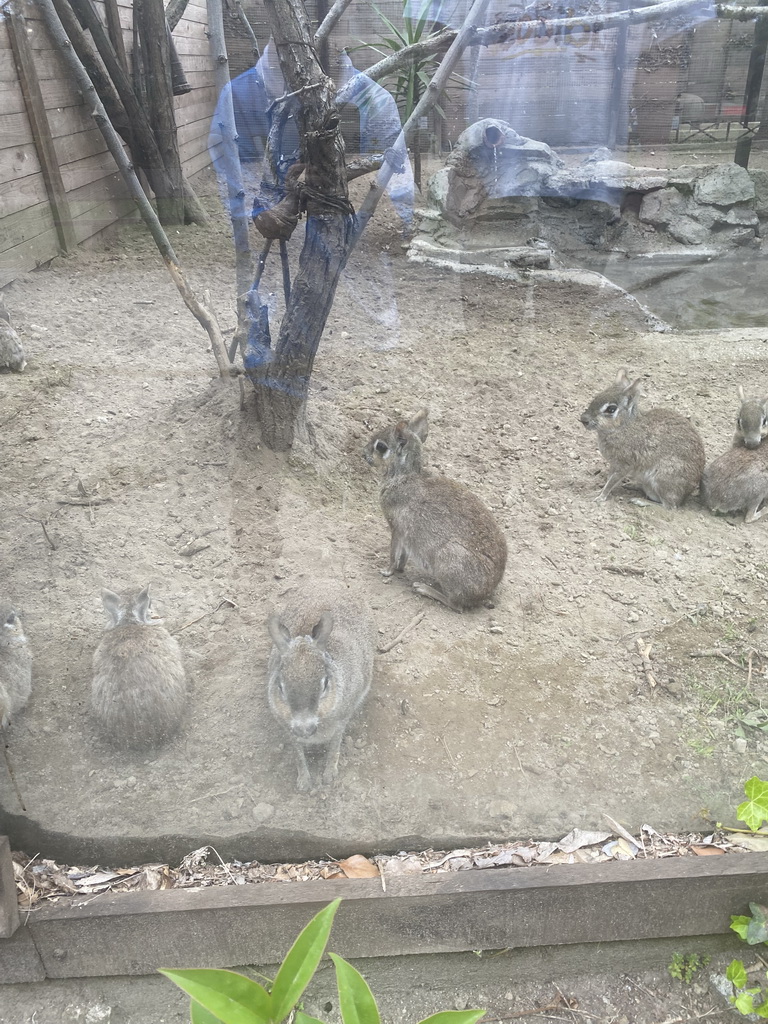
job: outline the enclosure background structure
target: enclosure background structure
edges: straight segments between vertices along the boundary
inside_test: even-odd
[[[0,288],[27,271],[46,262],[68,247],[57,232],[49,190],[46,185],[41,158],[42,135],[48,131],[63,189],[62,215],[71,225],[70,243],[82,243],[133,211],[134,205],[103,139],[77,89],[61,56],[55,51],[35,3],[26,0],[18,6],[26,28],[26,40],[32,65],[21,72],[12,47],[9,12],[0,12]],[[174,99],[180,156],[184,173],[188,178],[209,164],[207,137],[216,96],[207,32],[206,3],[191,0],[173,36],[191,91]],[[34,131],[22,86],[22,75],[37,78],[43,109],[37,109],[38,131]],[[132,48],[132,0],[117,0],[126,51],[130,55]],[[105,16],[104,0],[96,0],[97,9]],[[34,90],[35,82],[25,83]]]

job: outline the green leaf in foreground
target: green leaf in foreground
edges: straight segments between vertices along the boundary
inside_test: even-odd
[[[313,917],[301,932],[286,956],[276,975],[271,995],[270,1018],[275,1024],[285,1019],[295,1006],[315,972],[325,949],[335,914],[341,901],[336,899]]]
[[[160,971],[223,1024],[266,1024],[269,1020],[269,995],[261,985],[244,976],[231,971],[207,969],[191,969],[187,970],[164,970]]]
[[[439,1012],[424,1019],[418,1024],[476,1024],[485,1014],[486,1010],[465,1010],[461,1011],[445,1011]]]
[[[220,1019],[207,1010],[193,999],[190,1006],[190,1018],[191,1024],[221,1024]]]
[[[360,973],[350,964],[338,955],[330,953],[330,958],[334,961],[341,1014],[344,1024],[380,1024],[380,1016],[375,999],[367,983]]]
[[[726,970],[726,977],[737,989],[745,987],[747,983],[747,973],[744,965],[742,961],[734,959],[728,966]]]
[[[325,1024],[325,1023],[316,1018],[310,1016],[301,1011],[297,1011],[295,1017],[294,1024]]]
[[[747,927],[746,940],[748,944],[753,945],[768,941],[768,909],[764,906],[754,903],[750,903],[749,905],[752,916]]]
[[[745,783],[745,793],[748,799],[739,805],[736,812],[738,819],[744,821],[752,831],[757,831],[761,826],[764,820],[768,820],[768,782],[754,776]]]
[[[768,998],[762,1004],[756,1007],[754,1011],[759,1017],[764,1018],[768,1018]]]
[[[735,915],[731,917],[730,928],[739,935],[740,938],[746,941],[747,931],[751,918],[744,915]],[[741,961],[734,961],[734,963],[738,963]]]

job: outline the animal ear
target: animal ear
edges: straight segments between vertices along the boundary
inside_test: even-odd
[[[632,397],[642,394],[641,384],[642,378],[639,377],[630,383],[628,380],[624,388],[624,391],[627,396]]]
[[[267,621],[267,626],[269,634],[275,645],[282,654],[286,651],[291,638],[291,635],[288,629],[281,621],[277,614],[272,614]]]
[[[121,600],[119,595],[105,588],[102,591],[102,603],[113,625],[117,625],[121,620],[123,613],[121,606]]]
[[[745,393],[743,388],[740,384],[738,387],[738,396],[741,402],[745,402]]]
[[[616,378],[615,383],[623,387],[627,387],[630,383],[626,367],[624,367],[619,370]]]
[[[425,442],[428,434],[428,409],[422,407],[408,423],[408,427],[419,439],[422,443]]]
[[[312,637],[320,647],[325,647],[328,639],[333,628],[334,622],[332,612],[324,612],[320,619],[312,629]]]
[[[410,431],[409,425],[403,419],[396,424],[394,431],[396,446],[397,451],[402,451],[408,443],[408,434]]]
[[[7,615],[2,625],[12,628],[18,624],[18,618],[16,614],[13,610],[10,610]]]
[[[150,594],[150,584],[147,584],[141,591],[136,599],[135,606],[135,616],[138,621],[143,623],[148,621],[150,617],[149,613],[151,601]]]

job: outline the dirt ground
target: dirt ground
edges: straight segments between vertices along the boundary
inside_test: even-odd
[[[762,329],[688,333],[650,333],[640,308],[615,290],[510,282],[408,264],[394,214],[386,211],[371,226],[339,289],[316,362],[308,414],[315,431],[280,456],[261,447],[248,384],[244,412],[236,382],[219,383],[206,335],[187,312],[145,232],[127,226],[110,242],[32,272],[7,289],[6,302],[29,350],[26,371],[0,374],[3,488],[0,497],[0,581],[21,609],[35,660],[33,700],[5,734],[6,764],[0,763],[0,829],[29,851],[71,860],[173,858],[210,842],[224,855],[273,859],[465,844],[469,840],[518,836],[558,839],[573,826],[600,826],[605,811],[630,828],[705,829],[715,820],[733,822],[745,778],[766,772],[768,739],[760,728],[768,662],[768,526],[708,515],[694,499],[678,512],[634,501],[632,491],[595,505],[604,470],[593,435],[580,426],[579,413],[625,364],[646,378],[647,401],[689,413],[713,456],[730,445],[739,384],[759,394],[768,387],[768,334]],[[384,645],[420,612],[425,615],[390,653],[377,655],[372,693],[345,740],[337,785],[308,795],[296,793],[294,755],[268,712],[265,690],[267,612],[307,576],[343,579],[365,590]],[[372,430],[426,404],[431,409],[427,464],[469,485],[490,506],[508,537],[509,564],[494,607],[460,615],[415,595],[406,579],[382,580],[390,538],[378,505],[377,480],[360,455]],[[150,755],[116,753],[99,737],[89,714],[92,653],[106,624],[99,590],[149,582],[166,624],[179,638],[190,680],[189,710],[178,738]],[[208,288],[229,338],[235,326],[230,233],[209,183],[213,227],[180,230],[172,240],[197,289]],[[720,644],[731,659],[690,656]],[[278,310],[279,266],[267,268]]]

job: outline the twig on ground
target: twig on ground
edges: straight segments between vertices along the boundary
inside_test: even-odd
[[[62,505],[82,506],[85,507],[99,505],[113,501],[112,497],[86,497],[83,498],[57,499],[57,504]]]
[[[638,637],[636,640],[636,645],[641,658],[642,668],[650,688],[653,689],[658,685],[653,671],[653,667],[650,659],[650,655],[652,644],[644,645],[642,640]]]
[[[182,626],[177,630],[173,631],[172,635],[176,635],[192,625],[213,614],[223,606],[228,605],[233,608],[237,608],[238,607],[236,603],[230,599],[225,598],[220,601],[216,608],[211,611],[206,612]]]
[[[725,649],[713,648],[689,652],[689,657],[700,658],[715,657],[723,660],[735,667],[743,671],[748,671],[751,676],[751,663],[749,669],[728,656],[732,649]]]
[[[619,575],[628,576],[626,575],[642,577],[646,575],[646,570],[638,567],[629,566],[603,565],[603,570]]]
[[[378,653],[385,654],[389,652],[403,640],[407,633],[422,621],[426,613],[422,610],[411,620],[391,642],[377,648]]]
[[[512,748],[514,752],[520,769],[524,777],[527,779],[528,777],[527,773],[523,765],[518,752],[516,745],[512,744]]]

